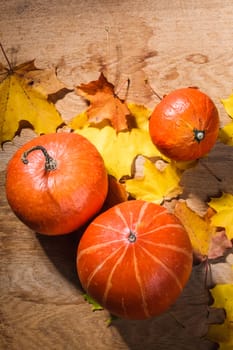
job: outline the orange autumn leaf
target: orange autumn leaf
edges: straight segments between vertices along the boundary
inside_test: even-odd
[[[88,100],[90,104],[87,110],[87,116],[90,123],[98,124],[106,120],[110,122],[110,123],[117,132],[124,130],[128,130],[127,116],[131,114],[128,108],[126,103],[121,99],[117,97],[114,91],[114,85],[109,82],[105,77],[103,73],[101,73],[99,79],[95,81],[92,81],[86,84],[82,84],[76,87],[77,94],[83,97]]]

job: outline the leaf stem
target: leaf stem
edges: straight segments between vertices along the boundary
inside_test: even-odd
[[[4,48],[1,42],[0,43],[0,47],[6,61],[9,67],[10,72],[13,73],[13,68],[8,58]]]
[[[29,160],[27,158],[28,154],[36,150],[41,150],[45,158],[45,170],[48,171],[56,170],[57,166],[56,160],[55,160],[50,156],[45,148],[46,147],[40,146],[42,145],[38,145],[31,148],[23,153],[21,159],[24,164],[28,164],[29,162]]]

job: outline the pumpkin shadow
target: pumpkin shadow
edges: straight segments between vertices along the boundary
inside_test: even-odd
[[[122,338],[130,350],[139,350],[143,349],[150,350],[172,350],[176,349],[183,350],[192,350],[196,349],[203,350],[214,350],[218,349],[218,345],[212,342],[205,337],[210,323],[224,323],[225,314],[223,309],[210,309],[208,304],[212,303],[208,289],[204,287],[205,273],[205,266],[202,265],[194,267],[190,280],[184,289],[181,295],[170,309],[159,316],[145,320],[131,320],[117,319],[113,321],[111,326],[114,327],[114,331],[120,334]]]
[[[211,197],[215,197],[220,196],[222,192],[233,193],[233,178],[232,174],[233,164],[233,147],[218,142],[208,155],[208,156],[201,158],[194,167],[187,170],[183,173],[180,184],[183,188],[183,195],[185,198],[192,197],[197,197],[204,201],[208,201]]]
[[[49,259],[60,273],[70,282],[74,285],[79,289],[82,290],[82,288],[78,276],[76,266],[76,260],[77,248],[82,235],[84,231],[84,227],[83,229],[67,234],[55,236],[41,235],[43,234],[36,233],[37,239]]]

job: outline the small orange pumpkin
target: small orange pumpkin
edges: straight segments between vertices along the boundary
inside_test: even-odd
[[[152,141],[156,146],[165,156],[178,161],[186,161],[198,159],[208,153],[214,145],[218,137],[219,125],[219,118],[217,109],[214,103],[206,94],[195,88],[183,88],[174,91],[164,97],[161,101],[155,108],[149,120],[149,130]]]
[[[65,234],[75,230],[84,224],[100,210],[104,202],[107,192],[108,185],[107,174],[103,160],[96,148],[85,138],[77,134],[69,133],[57,133],[39,136],[30,141],[18,149],[8,164],[6,178],[6,194],[10,206],[19,219],[32,229],[40,233],[51,235]]]
[[[169,308],[175,301],[182,291],[189,278],[192,267],[192,248],[188,234],[177,218],[163,207],[156,204],[139,200],[132,200],[118,204],[96,217],[90,224],[81,238],[77,253],[77,269],[80,281],[85,291],[101,305],[115,315],[126,319],[145,319],[158,315]]]

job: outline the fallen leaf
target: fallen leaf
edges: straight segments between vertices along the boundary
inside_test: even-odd
[[[81,134],[94,144],[104,159],[105,165],[109,174],[113,176],[119,181],[122,177],[131,177],[131,169],[133,161],[137,155],[141,154],[150,157],[158,156],[161,157],[161,154],[153,144],[147,131],[135,128],[130,131],[122,132],[117,133],[113,127],[109,126],[105,126],[104,128],[100,129],[93,127],[84,127],[84,128],[75,130],[75,132]]]
[[[229,97],[225,99],[221,99],[222,105],[223,103],[224,108],[229,116],[232,118],[233,118],[233,92]]]
[[[233,305],[232,301],[233,289],[233,284],[218,284],[211,290],[211,294],[214,300],[212,307],[215,308],[223,308],[226,313],[226,317],[224,323],[219,325],[210,325],[208,332],[208,338],[212,341],[216,342],[220,345],[219,350],[233,350]]]
[[[227,261],[229,260],[228,257],[227,257],[225,262],[216,261],[218,262],[216,263],[210,263],[210,269],[211,273],[209,274],[210,280],[210,284],[211,286],[219,284],[233,284],[233,269],[232,264],[233,262]],[[233,254],[229,254],[228,256],[233,256]]]
[[[88,119],[87,112],[85,111],[72,118],[71,120],[68,124],[68,128],[69,126],[72,130],[81,129],[90,125],[89,121],[88,123]]]
[[[216,212],[211,218],[211,223],[213,226],[225,228],[228,239],[233,239],[233,195],[228,193],[223,193],[221,197],[219,198],[212,198],[210,202],[208,203],[210,207],[214,209]]]
[[[6,69],[7,75],[0,85],[0,144],[13,138],[22,125],[22,122],[26,122],[33,127],[34,131],[38,134],[55,132],[58,126],[64,122],[56,109],[53,103],[48,102],[47,98],[48,96],[46,89],[38,79],[34,88],[34,81],[30,76],[33,70],[37,74],[39,70],[35,66],[34,61],[29,61],[14,68]]]
[[[220,129],[219,134],[219,139],[221,142],[230,146],[233,146],[233,121],[231,121],[231,122],[225,125],[224,127]],[[230,117],[233,118],[233,94],[231,94],[228,98],[224,99],[221,100],[225,110]]]
[[[178,217],[188,233],[196,256],[200,258],[200,260],[204,259],[209,253],[211,242],[216,233],[216,228],[211,225],[208,219],[203,218],[198,215],[188,207],[184,201],[178,201],[175,207],[174,213]]]
[[[84,298],[91,306],[92,304],[92,309],[93,313],[95,311],[103,310],[103,307],[96,302],[92,297],[87,294],[84,294]]]
[[[103,73],[101,73],[99,79],[95,81],[92,81],[86,84],[82,84],[76,87],[77,94],[83,97],[89,101],[90,105],[87,112],[88,119],[90,123],[99,124],[105,120],[109,120],[114,129],[118,132],[124,130],[128,130],[127,118],[130,114],[128,107],[124,100],[118,98],[114,91],[114,85],[109,82],[106,78]]]
[[[135,198],[157,203],[161,203],[165,200],[170,199],[175,197],[182,192],[182,190],[179,185],[180,177],[179,171],[175,168],[173,164],[164,162],[160,160],[154,163],[150,160],[142,156],[138,156],[135,162],[135,174],[133,179],[128,179],[125,183],[127,192],[129,192],[131,196]]]
[[[149,132],[149,125],[148,121],[151,113],[151,111],[147,108],[145,106],[132,103],[128,103],[127,105],[128,109],[130,112],[130,118],[128,119],[129,129],[137,128]],[[73,118],[71,120],[68,124],[70,128],[74,130],[84,128],[82,127],[91,126],[97,127],[100,129],[110,124],[106,122],[103,122],[99,124],[91,123],[89,119],[88,118],[88,108],[87,110],[79,114]]]
[[[133,121],[136,127],[143,130],[148,131],[149,131],[149,123],[148,123],[150,115],[151,115],[151,110],[142,105],[140,105],[132,103],[128,103],[127,105],[131,115],[133,117]]]
[[[208,254],[208,258],[211,259],[215,259],[215,258],[223,256],[227,249],[233,248],[232,247],[232,243],[228,238],[226,234],[225,230],[221,230],[221,231],[216,233],[213,237],[210,243]]]
[[[227,125],[220,129],[219,134],[219,140],[223,143],[229,146],[233,146],[233,122],[231,122],[227,124]]]

